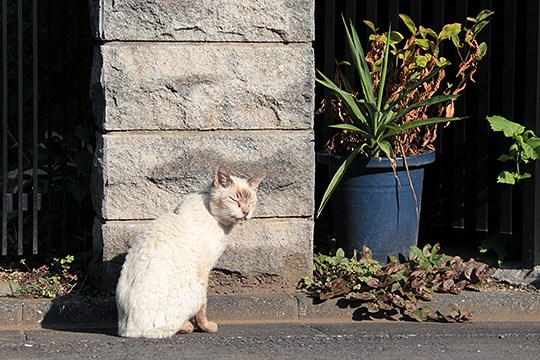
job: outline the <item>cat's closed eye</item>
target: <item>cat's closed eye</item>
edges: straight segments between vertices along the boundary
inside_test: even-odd
[[[230,199],[238,205],[238,207],[241,207],[241,205],[240,201],[236,198],[232,196],[229,196]]]

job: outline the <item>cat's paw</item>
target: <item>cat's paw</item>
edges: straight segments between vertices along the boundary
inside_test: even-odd
[[[201,331],[213,333],[218,331],[218,325],[214,322],[210,321],[206,321],[203,323],[198,325]]]
[[[187,321],[183,324],[182,328],[175,334],[188,334],[193,332],[194,331],[194,327],[192,323],[188,321]]]

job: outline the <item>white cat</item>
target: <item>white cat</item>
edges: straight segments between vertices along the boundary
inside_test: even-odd
[[[217,324],[206,319],[207,286],[209,274],[225,248],[225,237],[235,223],[252,218],[257,202],[256,191],[264,175],[260,175],[247,180],[231,176],[223,167],[218,167],[213,181],[206,190],[197,194],[188,194],[174,211],[163,215],[148,224],[138,235],[126,257],[117,286],[116,297],[118,312],[118,332],[122,337],[166,338],[178,333],[191,333],[196,326],[200,331],[211,332],[217,331]]]

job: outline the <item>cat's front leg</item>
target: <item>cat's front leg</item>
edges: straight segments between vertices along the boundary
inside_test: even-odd
[[[203,303],[201,307],[197,313],[195,317],[195,323],[198,328],[202,331],[207,332],[217,332],[218,328],[217,324],[214,322],[208,321],[206,317],[206,303]]]

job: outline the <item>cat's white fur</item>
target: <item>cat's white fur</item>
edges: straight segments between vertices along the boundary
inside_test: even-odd
[[[218,167],[211,185],[205,190],[197,194],[186,195],[174,212],[167,213],[150,222],[138,235],[126,257],[117,286],[116,297],[118,312],[118,333],[122,337],[166,338],[178,333],[187,333],[193,331],[194,325],[203,331],[217,331],[217,325],[206,320],[205,313],[208,275],[225,249],[225,237],[235,223],[251,218],[256,205],[256,190],[263,176],[257,176],[248,180],[230,176],[225,169]]]

